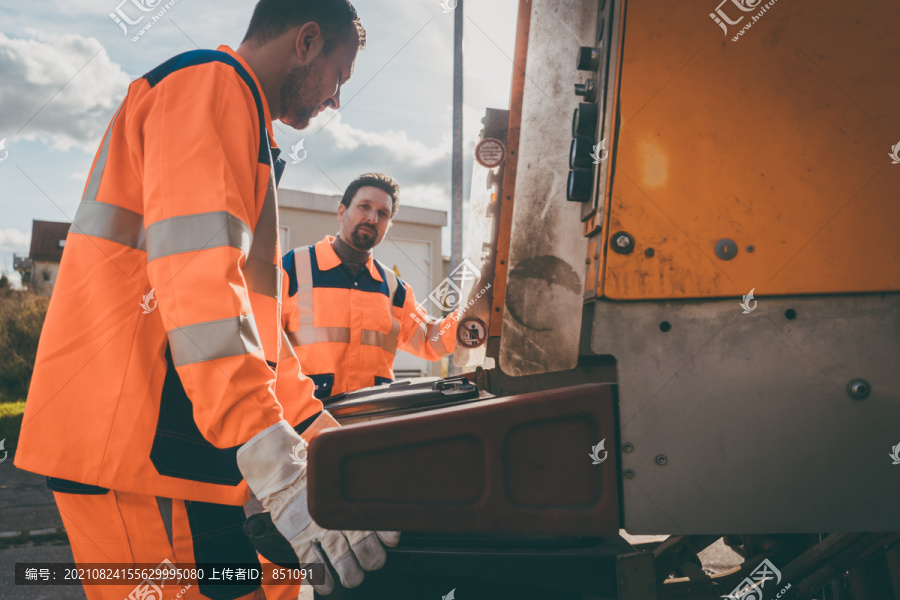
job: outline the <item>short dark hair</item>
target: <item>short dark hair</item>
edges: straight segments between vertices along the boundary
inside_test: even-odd
[[[264,44],[282,35],[292,28],[310,22],[315,22],[322,28],[325,43],[323,51],[326,55],[353,31],[359,35],[359,50],[364,49],[366,44],[366,32],[353,5],[347,0],[260,0],[255,8],[243,42],[252,41],[258,44]]]
[[[369,186],[378,188],[384,191],[390,195],[392,200],[392,206],[391,219],[397,213],[399,206],[399,185],[395,179],[388,175],[379,173],[366,173],[358,177],[347,187],[340,203],[348,209],[353,199],[360,188]]]

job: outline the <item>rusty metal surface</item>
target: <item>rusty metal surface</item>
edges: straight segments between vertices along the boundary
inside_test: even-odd
[[[628,230],[636,239],[636,252],[626,255],[607,253],[602,296],[621,300],[740,296],[755,287],[758,294],[775,295],[900,290],[900,202],[900,169],[887,155],[900,139],[900,78],[893,76],[900,68],[900,11],[894,0],[878,0],[853,5],[851,18],[846,1],[831,0],[809,3],[780,0],[763,12],[763,1],[680,3],[663,0],[647,0],[628,4],[620,104],[622,119],[615,156],[615,182],[608,210],[610,231]],[[738,254],[724,262],[714,254],[715,243],[725,237],[737,242]],[[739,24],[727,27],[728,35],[707,15],[718,7]],[[746,25],[750,26],[735,43],[731,39]],[[656,250],[652,259],[643,254],[650,246]],[[756,9],[742,13],[739,4]]]
[[[891,465],[890,449],[900,441],[900,294],[855,296],[795,297],[759,300],[753,311],[745,315],[738,301],[595,302],[591,346],[595,353],[612,355],[617,359],[621,441],[634,449],[622,455],[622,468],[634,473],[623,481],[624,527],[632,534],[774,533],[900,531],[900,514],[889,499],[900,497],[900,466]],[[865,400],[853,400],[847,392],[848,381],[860,377],[868,381],[872,390]]]
[[[501,369],[512,376],[564,370],[574,367],[577,361],[585,272],[584,264],[587,242],[580,232],[581,206],[566,200],[566,190],[572,114],[580,99],[574,94],[574,83],[585,81],[585,74],[577,73],[575,61],[579,47],[592,45],[595,34],[596,3],[579,0],[533,0],[528,47],[529,56],[523,97],[522,120],[511,236],[500,355]]]

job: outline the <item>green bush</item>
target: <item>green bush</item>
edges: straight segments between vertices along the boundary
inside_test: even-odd
[[[25,408],[25,401],[13,402],[0,403],[0,440],[5,440],[5,450],[11,452],[16,448]]]
[[[37,296],[27,291],[19,291],[0,286],[0,402],[16,401],[26,397],[33,370],[39,337],[46,315],[49,299]]]

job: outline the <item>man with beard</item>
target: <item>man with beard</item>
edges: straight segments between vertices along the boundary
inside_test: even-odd
[[[253,492],[303,563],[328,562],[346,588],[360,585],[364,570],[380,569],[387,557],[382,544],[396,545],[398,533],[325,531],[312,521],[306,506],[306,443],[300,434],[329,420],[282,332],[281,300],[284,275],[280,265],[276,186],[284,164],[272,137],[272,118],[302,130],[319,111],[339,108],[341,86],[349,79],[366,34],[348,0],[261,0],[255,8],[245,40],[236,51],[225,46],[178,55],[132,83],[105,133],[67,239],[55,291],[42,332],[15,462],[19,468],[48,476],[77,564],[103,563],[109,567],[206,564],[260,566],[244,530],[243,506]],[[84,583],[88,600],[135,598],[265,598],[259,581],[250,579],[211,588],[208,579],[187,587],[158,576],[116,574],[116,582]],[[312,583],[325,595],[335,586],[331,573]]]
[[[340,229],[337,237],[328,236],[313,246],[298,248],[284,256],[283,265],[289,277],[288,299],[283,312],[284,327],[305,375],[315,381],[318,398],[393,381],[393,361],[397,349],[434,361],[454,351],[457,326],[455,312],[439,321],[417,306],[414,291],[389,268],[373,258],[372,249],[382,241],[398,209],[399,187],[394,179],[384,174],[368,173],[355,179],[345,191],[337,211]]]

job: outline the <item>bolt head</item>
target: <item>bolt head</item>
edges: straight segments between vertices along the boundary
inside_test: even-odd
[[[634,448],[632,444],[630,443],[624,443],[622,447],[623,452],[628,453],[632,452]]]
[[[626,479],[630,479],[634,477],[634,471],[630,469],[626,469],[623,473],[623,475]]]
[[[622,235],[618,237],[616,241],[617,245],[621,248],[625,248],[629,246],[630,242],[629,238],[626,236]]]
[[[658,455],[655,460],[655,462],[659,465],[664,465],[667,463],[667,459],[665,455]]]

